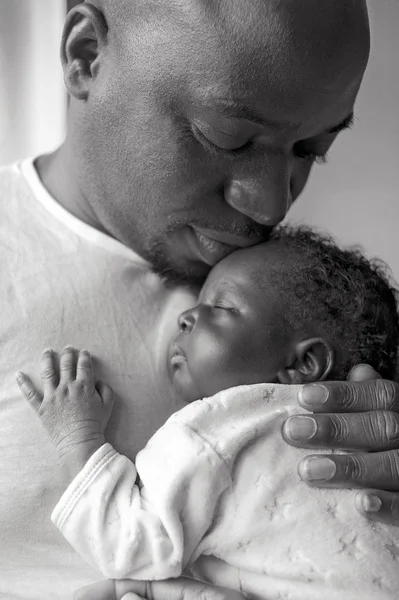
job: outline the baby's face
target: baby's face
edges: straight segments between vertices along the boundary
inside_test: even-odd
[[[288,341],[282,317],[281,300],[268,283],[267,270],[281,260],[278,248],[269,243],[270,250],[265,251],[266,243],[255,247],[236,252],[217,264],[209,275],[202,289],[195,307],[183,313],[179,318],[179,331],[170,345],[169,354],[169,370],[175,389],[186,402],[206,397],[233,386],[266,382],[275,382],[277,371],[286,364]]]

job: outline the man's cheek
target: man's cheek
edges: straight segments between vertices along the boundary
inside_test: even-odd
[[[304,188],[309,177],[312,166],[312,163],[309,161],[301,161],[296,164],[294,168],[290,183],[291,200],[291,204],[295,201],[297,197],[301,194]]]

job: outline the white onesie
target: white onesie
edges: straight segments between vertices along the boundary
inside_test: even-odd
[[[52,514],[52,520],[77,551],[107,577],[149,580],[176,577],[189,568],[196,577],[239,590],[250,598],[266,600],[396,600],[399,596],[399,529],[370,522],[356,512],[353,501],[354,491],[310,489],[299,479],[297,465],[301,457],[310,451],[292,448],[281,439],[281,426],[286,416],[304,411],[290,404],[286,386],[263,384],[233,388],[208,399],[194,402],[173,415],[137,456],[136,465],[106,444],[94,454],[66,491]]]

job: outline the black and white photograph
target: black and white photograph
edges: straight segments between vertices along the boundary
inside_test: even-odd
[[[0,600],[399,600],[399,0],[0,0]]]

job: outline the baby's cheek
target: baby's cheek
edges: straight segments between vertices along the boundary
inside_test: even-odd
[[[222,390],[235,385],[234,378],[234,362],[230,350],[229,344],[218,336],[211,333],[208,335],[202,335],[197,337],[194,351],[192,352],[190,364],[190,370],[193,382],[201,394],[202,397],[211,396]]]

